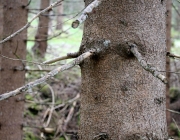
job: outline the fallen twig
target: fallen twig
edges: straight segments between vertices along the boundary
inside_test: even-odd
[[[175,120],[174,119],[173,117],[172,119],[176,126],[180,134],[180,130]]]
[[[48,127],[49,124],[51,119],[54,108],[55,100],[55,95],[54,91],[50,85],[48,83],[48,86],[51,92],[52,96],[52,102],[50,110],[49,110],[47,122],[44,124],[44,128]],[[46,117],[47,116],[44,116],[44,121]]]
[[[56,130],[55,136],[56,138],[58,134],[61,133],[61,135],[65,136],[65,131],[66,133],[68,123],[69,123],[73,116],[76,104],[77,104],[77,101],[74,101],[72,106],[69,111],[68,115],[65,120],[64,118],[60,120],[59,120],[57,129]]]
[[[64,103],[58,105],[54,107],[54,111],[55,110],[64,106],[68,104],[71,104],[76,101],[80,98],[80,94],[79,93],[72,99],[71,99]]]
[[[63,128],[62,128],[64,132],[66,131],[68,123],[69,123],[72,118],[74,113],[74,109],[77,103],[77,101],[73,102],[73,104],[70,110],[69,111],[67,118],[64,120]]]

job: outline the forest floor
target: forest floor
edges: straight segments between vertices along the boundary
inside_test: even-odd
[[[43,139],[48,140],[77,140],[77,134],[79,119],[79,111],[80,105],[79,101],[80,91],[80,87],[81,81],[79,71],[76,67],[75,70],[71,70],[58,75],[52,79],[46,84],[39,86],[31,91],[31,93],[25,96],[25,107],[24,118],[25,116],[24,125],[24,140],[39,140]]]

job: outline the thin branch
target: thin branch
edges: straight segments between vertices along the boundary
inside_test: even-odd
[[[42,14],[42,16],[48,16],[46,17],[51,16],[63,16],[61,17],[65,16],[69,16],[77,14],[77,12],[75,13],[71,13],[67,14],[63,13],[65,14]],[[36,12],[29,11],[29,13],[37,15],[36,14],[38,13]],[[30,8],[30,10],[31,10],[31,9]]]
[[[21,59],[12,58],[2,55],[0,51],[0,56],[6,59],[8,59],[14,61],[20,61],[34,64],[39,65],[49,66],[53,66],[54,65],[50,65],[38,62],[25,60]],[[25,70],[26,70],[26,69],[25,68]]]
[[[30,2],[26,3],[28,4],[23,7],[27,7],[31,4],[31,0],[28,1]]]
[[[43,62],[43,64],[50,64],[54,63],[58,61],[69,59],[78,57],[79,56],[79,52],[74,52],[76,53],[69,53],[65,56],[55,58],[51,60],[46,60],[48,61]]]
[[[136,45],[135,44],[131,44],[129,43],[130,50],[138,60],[140,64],[145,70],[149,72],[155,77],[159,79],[164,83],[167,84],[167,78],[163,75],[159,73],[157,69],[149,64],[144,60],[142,56],[139,52]]]
[[[63,33],[67,33],[67,31],[71,29],[71,27],[67,29],[58,33],[54,34],[53,36],[49,37],[46,39],[38,39],[34,40],[36,39],[30,40],[32,39],[25,40],[28,41],[33,41],[42,42],[50,40],[55,38],[59,36]],[[69,37],[69,36],[68,35],[68,37]]]
[[[44,125],[45,129],[49,124],[52,116],[52,114],[54,110],[55,99],[55,95],[54,91],[50,85],[48,84],[47,84],[51,92],[52,96],[52,103],[49,113],[47,121]]]
[[[169,52],[167,52],[166,56],[173,58],[180,58],[180,56],[173,54]]]
[[[176,0],[177,1],[180,5],[180,0]]]
[[[172,2],[172,6],[175,10],[178,15],[179,17],[180,15],[180,14],[178,10],[174,4]],[[179,1],[178,0],[178,2],[179,2]]]
[[[180,134],[180,130],[175,120],[173,119],[175,118],[172,118],[174,123],[175,123],[176,126]]]
[[[62,134],[60,135],[65,135],[65,133],[67,130],[68,123],[69,123],[73,116],[76,104],[77,104],[77,101],[76,101],[80,96],[80,94],[79,94],[73,99],[77,99],[75,100],[71,100],[73,104],[69,111],[68,115],[65,120],[64,118],[62,119],[58,122],[58,126],[56,130],[55,137],[60,133]]]
[[[27,10],[31,10],[40,11],[44,9],[36,8],[26,8]]]
[[[74,102],[73,103],[73,104],[69,112],[67,117],[64,121],[64,123],[63,128],[62,128],[64,132],[66,131],[68,123],[69,123],[73,116],[76,104],[77,104],[77,101],[76,101]]]
[[[78,16],[84,9],[83,9],[77,13],[76,14],[76,15],[71,18],[69,18],[69,19],[64,21],[64,22],[56,24],[56,25],[52,25],[51,27],[56,27],[57,24],[58,25],[64,24]],[[50,26],[46,26],[36,27],[32,27],[31,25],[31,28],[45,28]]]
[[[76,20],[72,23],[72,28],[76,28],[83,22],[87,19],[89,13],[90,14],[93,10],[93,9],[99,6],[102,0],[95,0],[87,6],[82,12],[81,16]]]
[[[71,104],[76,101],[80,98],[80,94],[79,93],[72,99],[71,99],[64,103],[56,106],[55,105],[54,110],[55,110],[64,106],[67,105]]]
[[[1,41],[0,40],[0,44],[1,44],[9,40],[20,33],[24,30],[28,28],[33,21],[42,14],[46,12],[54,7],[58,4],[62,2],[64,0],[59,0],[53,3],[49,6],[43,10],[41,11],[30,20],[27,24],[17,31],[12,34]]]
[[[172,113],[174,113],[180,115],[180,112],[175,111],[170,109],[165,109],[168,111]]]
[[[39,102],[35,102],[30,100],[22,100],[24,101],[31,104],[44,105],[58,105],[54,107],[54,111],[55,110],[62,107],[66,105],[69,105],[78,100],[79,100],[80,96],[79,92],[75,97],[69,100],[64,103],[60,104],[58,103],[51,104],[53,103],[47,103],[49,100],[50,99]]]
[[[53,77],[58,74],[58,73],[71,68],[75,66],[75,65],[79,65],[81,63],[87,58],[93,55],[96,51],[97,50],[93,49],[89,51],[85,53],[84,53],[71,62],[62,66],[59,67],[53,70],[41,78],[27,84],[13,91],[8,92],[1,95],[0,96],[0,101],[3,100],[4,100],[12,96],[14,96],[18,94],[22,93],[36,86],[45,82],[51,78],[52,77]]]
[[[41,70],[37,69],[33,69],[25,68],[25,71],[28,72],[50,72],[52,70],[44,69]]]

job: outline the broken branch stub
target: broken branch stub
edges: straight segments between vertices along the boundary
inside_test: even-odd
[[[130,50],[138,60],[140,64],[145,70],[149,72],[155,77],[159,79],[165,84],[169,83],[167,82],[167,78],[163,75],[158,72],[156,68],[147,63],[143,58],[141,54],[140,52],[139,54],[139,52],[136,45],[131,43],[128,43],[128,44],[130,48]]]
[[[83,11],[79,18],[72,23],[72,28],[76,28],[88,18],[88,14],[92,12],[94,8],[98,7],[100,4],[102,0],[95,0],[87,6]]]

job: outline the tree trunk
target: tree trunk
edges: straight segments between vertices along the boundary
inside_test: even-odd
[[[128,53],[129,49],[127,42],[129,42],[137,44],[139,52],[142,54],[146,61],[158,68],[158,70],[165,70],[166,60],[166,14],[166,5],[165,1],[153,0],[104,0],[99,7],[93,10],[93,13],[89,14],[85,25],[82,44],[80,49],[81,53],[95,47],[101,49],[105,47],[102,42],[109,39],[111,43],[108,49],[100,54],[88,59],[81,65],[82,79],[81,108],[81,117],[79,135],[79,140],[96,140],[100,139],[115,140],[167,140],[166,113],[166,87],[162,82],[143,69],[137,60],[133,55]],[[86,7],[93,0],[85,0]]]
[[[63,13],[63,1],[61,4],[57,9],[57,15],[58,13],[57,18],[57,24],[56,29],[58,30],[62,30],[63,24],[62,25],[63,21],[63,15],[62,17]]]
[[[0,102],[0,139],[3,140],[21,140],[22,138],[23,111],[24,107],[24,103],[21,99],[23,98],[22,94],[17,96]],[[0,0],[0,40],[8,36],[19,29],[27,23],[27,10],[25,9],[25,5],[27,5],[28,1],[29,0]],[[22,61],[12,61],[12,60],[1,57],[0,58],[0,94],[10,91],[23,85],[25,80],[25,71],[23,71],[24,65]],[[11,58],[17,59],[17,58],[21,59],[25,59],[26,55],[26,42],[23,40],[26,40],[27,34],[24,30],[21,34],[15,37],[9,41],[3,44],[0,44],[0,51],[2,55]]]
[[[171,11],[172,5],[172,1],[170,0],[168,0],[166,4],[167,8],[166,26],[166,40],[167,52],[170,52],[171,44],[171,21],[172,9]],[[167,84],[166,87],[166,108],[168,108],[169,110],[170,106],[170,99],[169,95],[170,89],[170,84]],[[166,72],[167,70],[166,76],[169,82],[170,82],[170,73],[167,71],[170,71],[170,58],[168,57],[166,57]],[[171,122],[171,115],[169,111],[166,111],[167,125],[169,126]]]
[[[47,46],[48,31],[49,19],[49,15],[48,17],[49,12],[46,12],[46,14],[45,12],[43,16],[42,14],[39,18],[39,23],[37,33],[35,37],[35,45],[33,47],[33,49],[32,49],[35,54],[35,55],[44,57],[44,56],[46,52]],[[50,2],[50,0],[41,0],[41,5],[40,9],[44,9],[49,6]]]

